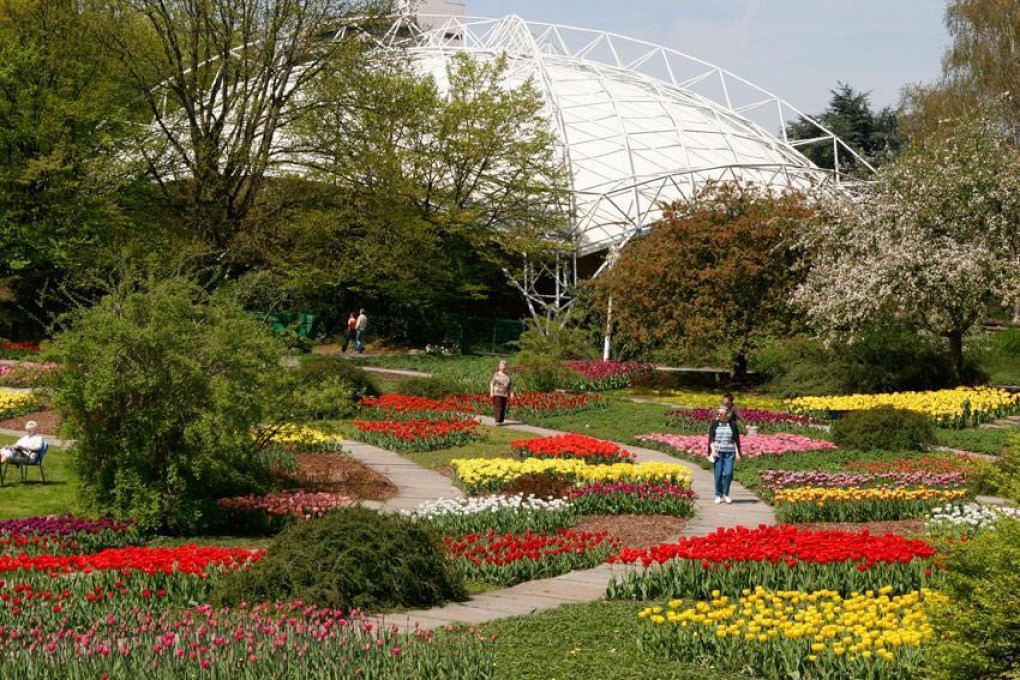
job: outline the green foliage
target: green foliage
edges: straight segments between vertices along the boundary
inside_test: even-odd
[[[518,340],[512,343],[520,351],[515,360],[523,365],[523,383],[528,389],[540,391],[551,391],[565,386],[576,380],[576,374],[565,367],[563,362],[570,359],[590,358],[593,353],[585,330],[567,324],[566,319],[558,317],[541,317],[529,319],[525,322],[526,328]]]
[[[966,429],[952,429],[936,428],[936,442],[940,445],[959,450],[967,451],[990,455],[998,455],[1006,446],[1011,435],[1016,436],[1017,429],[1013,428],[984,428],[979,427]]]
[[[831,429],[833,443],[847,449],[901,451],[922,449],[935,442],[934,426],[928,418],[918,412],[889,408],[879,408],[845,413],[833,423]]]
[[[874,331],[863,334],[855,343],[825,345],[820,341],[802,336],[786,339],[773,337],[754,353],[752,365],[765,381],[765,390],[782,397],[849,393],[871,393],[939,389],[958,385],[952,363],[939,340],[931,336],[903,331]],[[973,362],[966,364],[965,375],[968,383],[982,382],[982,374]]]
[[[350,418],[356,414],[358,401],[364,396],[378,396],[379,390],[374,378],[367,372],[352,362],[336,357],[310,355],[302,358],[296,369],[282,373],[279,377],[279,387],[271,397],[270,411],[275,422]]]
[[[1007,447],[993,464],[982,468],[979,483],[981,489],[989,494],[1006,498],[1020,505],[1020,433],[1013,431],[1006,436]]]
[[[114,235],[122,222],[116,193],[130,174],[119,169],[113,140],[124,131],[132,113],[120,107],[127,100],[116,81],[117,72],[102,58],[93,30],[99,18],[93,7],[40,0],[14,0],[0,4],[0,282],[0,335],[15,327],[18,337],[37,334],[36,319],[26,318],[25,309],[40,314],[39,299],[46,282],[59,282],[93,261],[97,246]]]
[[[257,246],[266,263],[259,275],[267,288],[312,309],[364,305],[389,319],[385,329],[391,337],[446,343],[457,326],[452,310],[463,312],[468,305],[506,302],[498,291],[506,291],[504,270],[520,267],[520,254],[545,252],[548,237],[566,228],[565,177],[539,90],[530,82],[515,88],[506,87],[509,64],[505,59],[475,61],[460,54],[450,60],[442,91],[431,76],[424,77],[394,52],[374,51],[371,64],[361,69],[324,69],[308,90],[319,105],[302,109],[305,113],[290,129],[320,160],[311,176],[321,182],[299,188],[306,208],[296,211]],[[292,194],[279,197],[288,205]]]
[[[363,508],[349,508],[298,524],[291,525],[274,539],[265,557],[251,568],[237,573],[212,594],[214,601],[226,603],[300,600],[325,606],[375,610],[402,607],[426,607],[465,597],[463,585],[445,559],[440,540],[423,525],[398,515],[382,514]]]
[[[692,361],[722,359],[729,362],[736,378],[745,379],[749,353],[768,336],[789,333],[795,321],[788,301],[802,274],[793,266],[796,260],[792,238],[815,219],[815,208],[800,194],[777,195],[722,184],[707,186],[693,201],[668,206],[660,223],[648,235],[631,241],[621,254],[618,263],[595,283],[603,305],[612,297],[614,323],[621,331],[615,341],[627,356],[673,355],[677,359]]]
[[[895,110],[888,106],[876,112],[872,109],[869,93],[857,91],[847,83],[838,83],[836,89],[832,90],[830,102],[826,110],[814,118],[846,143],[872,165],[880,165],[898,152],[904,144]],[[820,168],[835,169],[835,151],[831,139],[797,147]],[[813,139],[820,135],[816,125],[801,117],[787,126],[787,134],[790,139]],[[844,150],[839,150],[840,172],[868,174],[867,168]]]
[[[936,643],[931,658],[932,674],[938,678],[966,680],[981,678],[1014,678],[1020,676],[1020,606],[1020,572],[1016,569],[1020,561],[1020,520],[1001,520],[994,530],[984,532],[975,540],[951,544],[945,563],[947,585],[944,591],[950,600],[932,612]]]
[[[181,279],[124,282],[93,307],[71,312],[49,349],[49,357],[62,364],[56,375],[55,404],[63,416],[67,434],[78,442],[74,448],[82,504],[98,514],[138,519],[141,529],[169,533],[199,532],[215,515],[215,498],[258,490],[267,478],[267,466],[249,431],[265,419],[266,394],[274,390],[282,348],[272,331],[237,305],[225,292],[210,296],[197,285]]]

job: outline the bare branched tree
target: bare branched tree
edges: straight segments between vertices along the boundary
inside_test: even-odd
[[[350,67],[350,58],[364,50],[377,18],[391,11],[390,0],[104,0],[108,19],[99,36],[109,55],[123,66],[124,76],[145,103],[153,119],[138,138],[134,153],[145,159],[150,175],[195,231],[218,249],[226,251],[255,203],[270,167],[281,161],[280,132],[299,111],[304,86],[326,69]]]

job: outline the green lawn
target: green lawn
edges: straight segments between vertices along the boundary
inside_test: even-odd
[[[569,415],[529,419],[528,424],[554,429],[581,433],[601,438],[627,443],[635,443],[634,436],[641,434],[666,431],[664,415],[668,408],[658,404],[635,403],[618,399],[612,399],[608,407]],[[512,412],[507,416],[513,418]]]
[[[960,430],[938,429],[936,434],[938,444],[956,449],[992,455],[998,455],[1011,443],[1010,439],[1017,443],[1020,432],[1020,428],[1011,427],[1007,428],[976,428]]]
[[[76,476],[68,452],[52,446],[45,459],[44,466],[48,482],[44,485],[40,478],[38,468],[28,468],[28,483],[21,484],[18,469],[11,467],[6,471],[7,477],[5,485],[0,490],[0,519],[7,519],[38,516],[66,514],[72,511],[75,497]],[[13,443],[16,438],[0,436],[0,445]]]
[[[640,625],[636,615],[647,603],[623,602],[599,602],[580,605],[565,605],[549,611],[481,625],[480,632],[484,635],[496,635],[496,677],[502,680],[567,680],[576,678],[624,680],[692,680],[706,677],[707,669],[690,664],[667,660],[641,649],[639,642]],[[724,680],[735,676],[713,672],[711,677]]]
[[[364,365],[425,372],[444,379],[462,382],[478,391],[486,391],[489,381],[501,357],[470,355],[442,356],[420,355],[395,355],[393,356],[367,357],[356,360]]]

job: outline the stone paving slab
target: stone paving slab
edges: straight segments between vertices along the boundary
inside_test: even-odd
[[[394,452],[351,440],[345,440],[343,448],[345,453],[388,478],[399,490],[396,496],[381,503],[378,507],[384,511],[412,510],[424,501],[442,498],[460,498],[464,495],[448,478],[436,472],[420,466]]]

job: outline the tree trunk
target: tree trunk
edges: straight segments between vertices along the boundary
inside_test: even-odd
[[[733,381],[738,384],[743,384],[746,382],[748,373],[748,362],[746,352],[742,351],[736,355],[732,368]]]
[[[948,340],[950,357],[952,364],[955,379],[958,384],[962,384],[964,369],[963,340],[963,331],[953,331],[946,334]]]

